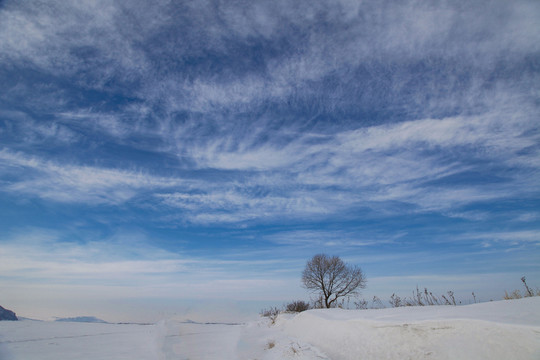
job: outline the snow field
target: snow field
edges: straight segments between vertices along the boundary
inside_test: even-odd
[[[540,297],[460,306],[442,306],[414,307],[374,310],[312,310],[297,314],[280,314],[274,326],[265,318],[243,324],[205,324],[177,321],[172,319],[161,321],[154,325],[47,322],[27,320],[16,322],[0,321],[0,360],[104,359],[113,360],[133,359],[150,360],[187,360],[219,359],[264,360],[293,359],[304,360],[327,359],[337,360],[364,359],[540,359]]]
[[[147,360],[159,359],[160,354],[158,346],[160,339],[156,336],[155,325],[113,324],[69,322],[58,322],[24,320],[11,322],[5,321],[0,322],[0,360],[44,360],[77,359],[130,360],[136,359]]]

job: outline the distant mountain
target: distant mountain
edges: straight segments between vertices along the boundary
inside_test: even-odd
[[[54,321],[63,322],[76,322],[95,323],[107,323],[107,322],[98,318],[91,316],[82,316],[78,317],[60,318],[59,318]]]
[[[0,307],[0,320],[6,320],[13,321],[17,321],[18,319],[16,315],[13,311],[6,309],[1,306]]]

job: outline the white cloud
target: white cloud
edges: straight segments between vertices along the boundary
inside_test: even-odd
[[[525,212],[525,213],[518,215],[516,219],[515,218],[516,221],[525,222],[530,222],[539,221],[540,219],[540,213],[536,212]]]
[[[261,146],[256,145],[244,140],[239,144],[228,139],[216,139],[213,143],[196,146],[189,151],[191,155],[196,162],[198,167],[205,168],[212,168],[228,170],[269,170],[283,168],[291,165],[296,161],[301,160],[302,153],[295,153],[291,146],[285,146],[281,148],[269,144]]]
[[[101,131],[119,140],[127,137],[137,132],[137,124],[135,123],[129,124],[121,120],[118,115],[114,114],[103,113],[95,112],[90,109],[82,109],[77,111],[56,113],[55,116],[60,119],[60,123],[63,123],[74,128],[85,128],[91,131]]]
[[[10,124],[6,132],[12,134],[16,133],[19,138],[27,145],[45,143],[52,143],[64,145],[76,143],[80,138],[79,134],[63,124],[52,122],[42,122],[34,120],[27,114],[21,111],[0,110],[0,117],[14,121]]]
[[[278,218],[286,216],[290,218],[321,215],[331,211],[326,202],[322,203],[314,194],[305,193],[288,193],[281,196],[272,195],[264,196],[259,196],[241,191],[230,189],[208,188],[210,192],[203,194],[174,193],[157,195],[165,204],[176,208],[188,210],[189,214],[183,214],[182,219],[198,223],[231,223],[257,219],[261,221]]]
[[[519,245],[525,243],[535,243],[540,246],[540,230],[515,230],[517,231],[495,232],[488,232],[480,234],[464,234],[462,238],[483,240],[486,245],[498,242],[502,242],[507,243],[513,245]]]
[[[321,252],[331,251],[354,248],[392,243],[407,234],[399,232],[393,235],[386,234],[382,235],[372,232],[360,231],[356,232],[349,230],[333,229],[335,230],[307,230],[285,231],[270,235],[265,236],[265,240],[281,245],[293,246],[298,249],[305,248],[311,250],[316,249]]]
[[[118,18],[120,11],[113,1],[104,0],[96,2],[78,2],[74,3],[54,2],[39,5],[30,3],[14,5],[7,1],[0,12],[0,45],[0,54],[13,63],[22,62],[29,62],[38,68],[57,75],[72,75],[83,69],[90,69],[99,73],[101,78],[95,77],[91,86],[101,87],[114,75],[122,74],[128,78],[128,72],[139,71],[147,67],[146,61],[139,51],[135,50],[119,30]],[[77,55],[77,51],[90,51],[93,56],[83,59]]]
[[[128,171],[87,166],[63,165],[3,149],[0,153],[0,159],[6,172],[18,174],[22,168],[26,174],[26,178],[3,184],[3,191],[28,194],[60,202],[84,202],[94,204],[118,204],[129,200],[138,195],[140,191],[156,188],[163,188],[184,185],[188,183],[180,179],[173,179],[156,177],[139,172]]]

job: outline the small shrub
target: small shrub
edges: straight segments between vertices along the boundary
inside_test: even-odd
[[[368,301],[364,299],[359,299],[359,300],[354,302],[356,309],[360,309],[364,310],[368,308]]]
[[[277,318],[280,312],[280,310],[276,307],[270,307],[269,309],[265,309],[261,310],[260,315],[263,317],[268,317],[270,320],[272,325],[274,325]]]
[[[413,296],[409,298],[404,298],[402,302],[403,306],[422,306],[445,305],[457,305],[456,299],[455,299],[453,291],[448,291],[446,295],[443,295],[439,297],[431,292],[425,287],[422,293],[417,286],[416,291],[413,291]]]
[[[437,299],[437,296],[433,295],[433,293],[428,291],[426,287],[424,290],[424,298],[426,305],[430,305],[431,306],[436,305],[440,305],[440,301],[438,297]]]
[[[503,298],[506,300],[517,299],[519,299],[523,297],[520,292],[519,290],[515,290],[510,294],[509,295],[507,291],[505,291],[505,294]]]
[[[399,307],[403,306],[402,299],[394,293],[390,298],[389,302],[392,307]]]
[[[422,299],[422,294],[419,290],[418,285],[416,288],[416,293],[413,289],[413,296],[409,298],[405,298],[404,301],[405,306],[423,306],[425,305]]]
[[[540,289],[532,290],[528,285],[526,282],[526,278],[522,276],[521,280],[523,283],[525,287],[526,292],[522,295],[520,291],[519,290],[515,290],[511,293],[509,295],[507,291],[505,291],[505,294],[503,298],[506,300],[516,299],[520,299],[526,297],[540,296]]]
[[[380,298],[376,296],[374,296],[372,302],[372,308],[376,309],[380,309],[385,308],[385,307]]]
[[[449,305],[456,305],[456,302],[453,291],[449,291],[447,292],[448,296],[449,297],[447,297],[443,295],[442,297],[445,301],[446,303],[444,304]]]
[[[300,301],[294,301],[288,304],[287,304],[285,308],[287,312],[300,312],[305,311],[310,309],[310,304],[304,301],[298,300]]]

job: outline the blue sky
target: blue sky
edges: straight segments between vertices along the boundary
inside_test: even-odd
[[[441,293],[451,289],[466,302],[473,290],[481,300],[500,299],[505,291],[521,287],[519,277],[526,275],[532,285],[540,286],[540,4],[536,1],[441,1],[436,4],[413,1],[131,1],[0,1],[0,280],[2,305],[33,316],[80,315],[102,311],[113,302],[122,309],[146,302],[181,303],[213,301],[281,301],[310,297],[299,285],[304,262],[317,253],[335,254],[363,268],[369,281],[363,297],[408,295],[417,284]]]

